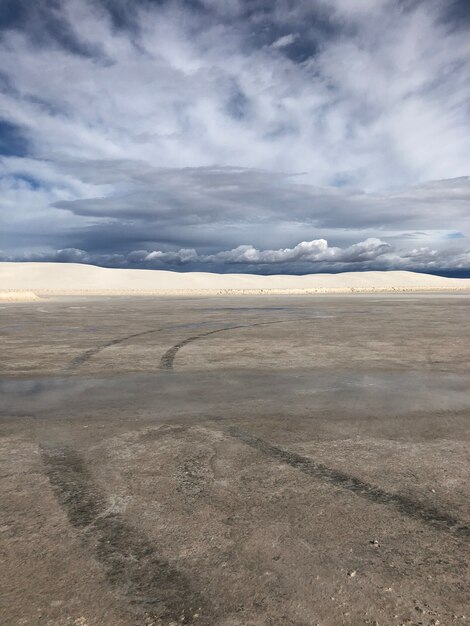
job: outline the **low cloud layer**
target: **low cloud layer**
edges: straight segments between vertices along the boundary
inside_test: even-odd
[[[0,246],[4,258],[79,260],[111,265],[251,271],[309,271],[371,267],[420,269],[468,268],[470,201],[470,21],[464,19],[466,3],[440,0],[360,0],[201,1],[93,0],[17,0],[0,11]]]
[[[240,245],[233,249],[210,254],[205,254],[189,248],[166,252],[159,250],[135,250],[125,254],[90,254],[83,250],[72,248],[59,250],[49,253],[24,254],[17,256],[0,255],[0,261],[38,261],[94,264],[109,267],[161,269],[185,271],[192,269],[223,272],[238,271],[255,271],[267,274],[288,272],[293,273],[352,271],[374,270],[411,269],[418,271],[442,273],[448,271],[459,273],[466,270],[470,263],[470,249],[464,252],[451,247],[439,251],[428,247],[415,248],[408,250],[399,249],[379,239],[371,238],[344,248],[329,245],[324,239],[301,242],[292,248],[260,250],[251,245]]]

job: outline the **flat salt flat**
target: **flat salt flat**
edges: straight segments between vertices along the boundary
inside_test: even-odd
[[[465,294],[414,294],[259,297],[45,297],[38,302],[5,303],[1,311],[0,410],[1,439],[0,584],[3,591],[0,622],[6,626],[46,624],[100,626],[193,624],[229,626],[281,626],[359,624],[466,624],[470,553],[469,441],[470,437],[470,297]]]

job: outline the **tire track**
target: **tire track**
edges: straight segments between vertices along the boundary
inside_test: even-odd
[[[197,335],[189,337],[177,343],[165,352],[160,361],[160,369],[165,370],[172,370],[173,368],[174,360],[178,351],[188,344],[212,335],[236,329],[249,328],[286,323],[290,323],[298,321],[316,319],[313,317],[303,317],[305,318],[300,318],[284,320],[278,320],[248,324],[228,326]]]
[[[331,468],[310,458],[283,449],[236,427],[231,426],[223,429],[224,432],[237,439],[267,456],[299,470],[312,478],[321,480],[351,492],[375,504],[380,504],[393,508],[405,516],[423,523],[435,529],[450,533],[456,537],[466,541],[470,541],[470,526],[449,514],[434,507],[415,500],[405,495],[398,493],[392,493],[339,470]],[[222,418],[215,420],[221,422]]]
[[[168,326],[156,329],[152,329],[116,338],[87,350],[74,357],[65,368],[66,371],[73,371],[78,369],[96,355],[105,349],[109,347],[123,343],[131,339],[169,330],[186,326],[186,324],[174,326]],[[179,349],[188,343],[209,335],[238,328],[247,328],[264,325],[284,323],[294,321],[305,320],[314,318],[306,317],[308,318],[300,318],[289,320],[283,320],[233,326],[216,329],[200,335],[191,337],[177,344],[168,350],[163,356],[160,362],[160,369],[172,369],[173,365],[173,361]],[[168,365],[163,365],[164,362],[170,364]],[[174,356],[171,358],[170,353]]]
[[[69,371],[76,370],[98,353],[107,348],[124,342],[134,338],[160,332],[167,329],[165,328],[161,328],[157,329],[153,329],[129,335],[111,340],[105,343],[85,351],[73,358],[67,366],[65,370]]]
[[[63,507],[72,526],[81,530],[88,546],[93,550],[96,560],[103,566],[108,582],[125,597],[131,610],[144,620],[157,620],[158,624],[184,623],[193,624],[193,615],[198,612],[197,624],[207,626],[210,612],[208,603],[193,586],[187,576],[157,554],[156,546],[140,531],[128,523],[123,516],[108,509],[106,496],[95,483],[83,459],[77,451],[67,446],[41,446],[40,451],[46,474],[59,504]]]

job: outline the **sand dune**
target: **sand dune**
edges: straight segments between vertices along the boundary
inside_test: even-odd
[[[183,273],[155,270],[112,269],[80,264],[40,263],[0,263],[0,300],[27,300],[45,294],[122,294],[133,293],[165,295],[170,294],[243,294],[270,293],[274,294],[371,292],[396,291],[439,291],[470,290],[470,279],[452,279],[405,271],[350,272],[339,274],[312,274],[301,276],[274,275],[266,276],[239,274],[222,274],[195,272]]]

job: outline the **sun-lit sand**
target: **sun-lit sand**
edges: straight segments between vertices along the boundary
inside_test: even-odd
[[[273,275],[269,276],[242,274],[222,274],[195,272],[183,273],[157,270],[113,269],[81,264],[37,263],[0,263],[0,299],[4,301],[13,300],[31,300],[44,295],[91,294],[122,295],[128,294],[173,295],[214,295],[297,294],[322,293],[438,291],[470,290],[470,279],[454,279],[404,271],[349,272],[340,274],[312,274],[300,276]]]
[[[36,301],[41,299],[37,294],[32,291],[28,290],[0,290],[0,302],[23,302]]]

